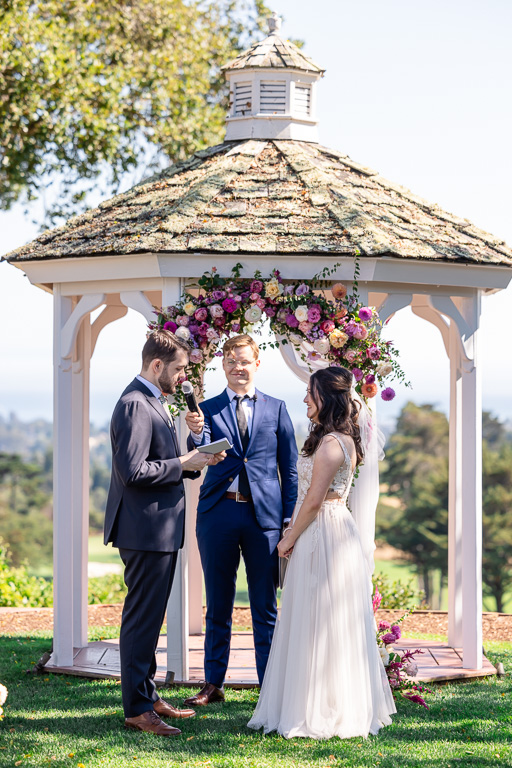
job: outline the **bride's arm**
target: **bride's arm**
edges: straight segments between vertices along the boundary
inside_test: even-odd
[[[283,556],[291,550],[299,536],[311,523],[317,515],[334,478],[339,468],[344,462],[344,454],[338,441],[335,437],[325,436],[315,454],[311,484],[292,526],[287,529],[283,538],[278,546],[279,555]]]

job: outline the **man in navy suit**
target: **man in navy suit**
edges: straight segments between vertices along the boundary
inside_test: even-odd
[[[184,718],[194,716],[195,710],[177,710],[156,694],[154,676],[157,668],[155,654],[175,571],[178,550],[183,546],[185,509],[183,477],[199,477],[199,472],[206,464],[221,461],[225,454],[210,457],[195,450],[181,457],[175,432],[163,394],[173,393],[179,380],[184,378],[189,359],[189,347],[167,330],[157,330],[150,335],[142,351],[142,370],[121,395],[111,419],[112,472],[105,517],[105,544],[112,542],[118,548],[125,567],[124,577],[128,590],[124,605],[120,633],[121,685],[126,727],[168,737],[180,734],[180,730],[167,725],[161,717]]]
[[[297,496],[297,450],[293,427],[284,402],[266,395],[254,388],[254,378],[260,363],[258,346],[249,335],[230,338],[223,347],[223,368],[229,385],[223,393],[204,402],[199,412],[187,414],[186,419],[191,432],[188,446],[205,444],[226,437],[233,445],[223,462],[209,467],[200,491],[196,529],[206,588],[205,685],[199,693],[185,701],[186,705],[196,706],[224,700],[223,687],[229,656],[237,571],[242,553],[246,568],[253,628],[257,672],[260,685],[263,680],[277,615],[276,591],[278,579],[278,560],[277,547],[283,525],[291,519]]]

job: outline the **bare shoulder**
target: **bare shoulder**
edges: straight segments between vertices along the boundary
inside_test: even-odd
[[[345,454],[341,445],[340,442],[342,443],[350,458],[351,463],[354,464],[356,457],[356,449],[354,441],[351,436],[344,433],[337,432],[335,433],[330,433],[324,437],[324,441],[327,441],[334,443],[338,446],[339,452],[343,457],[343,462],[345,458]]]

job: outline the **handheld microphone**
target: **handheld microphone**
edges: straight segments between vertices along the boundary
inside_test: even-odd
[[[192,412],[199,412],[199,408],[195,397],[193,385],[187,380],[186,380],[181,383],[182,392],[183,392],[188,409]]]

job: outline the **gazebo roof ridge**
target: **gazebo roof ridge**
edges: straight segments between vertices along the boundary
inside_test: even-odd
[[[241,140],[222,143],[198,152],[158,174],[143,180],[129,190],[103,202],[96,208],[69,220],[66,224],[42,234],[32,242],[7,255],[4,259],[14,262],[37,259],[74,258],[130,253],[229,252],[236,254],[261,252],[316,254],[324,252],[349,256],[359,251],[362,257],[373,256],[512,266],[512,250],[498,238],[477,228],[468,221],[445,211],[340,152],[315,144],[291,140]]]

